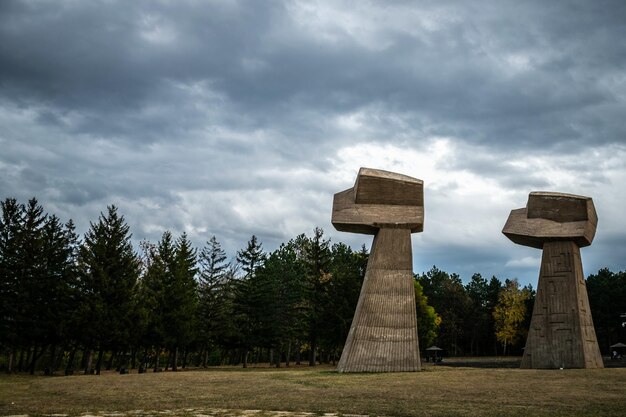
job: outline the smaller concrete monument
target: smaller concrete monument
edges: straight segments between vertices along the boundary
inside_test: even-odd
[[[581,261],[580,248],[591,244],[596,231],[597,217],[592,199],[582,196],[550,192],[531,192],[525,208],[512,210],[502,232],[515,243],[543,250],[535,303],[521,366],[523,368],[602,368],[603,364],[592,319]]]
[[[332,223],[337,230],[375,235],[357,307],[338,367],[338,372],[383,372],[416,371],[421,369],[418,341],[412,264],[411,233],[422,231],[424,215],[423,204],[423,181],[400,174],[361,167],[354,187],[335,194],[332,215]]]

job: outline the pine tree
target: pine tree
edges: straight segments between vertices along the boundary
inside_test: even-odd
[[[424,295],[428,297],[429,302],[435,309],[441,318],[441,324],[438,331],[437,344],[453,355],[462,354],[467,346],[465,340],[463,331],[466,327],[466,318],[470,300],[459,276],[453,273],[449,274],[433,266],[430,271],[418,277],[418,281],[422,287]]]
[[[35,198],[31,198],[24,208],[23,222],[19,232],[19,242],[17,267],[18,279],[18,298],[19,303],[17,315],[17,322],[20,337],[24,346],[32,346],[33,351],[29,368],[30,373],[34,374],[36,364],[45,351],[45,330],[39,320],[42,316],[42,304],[46,302],[44,290],[45,273],[45,261],[43,257],[43,230],[47,216]]]
[[[13,370],[17,350],[19,346],[19,335],[20,331],[17,321],[19,302],[18,296],[20,292],[18,274],[18,264],[20,229],[23,222],[23,206],[17,203],[16,199],[8,198],[0,203],[2,211],[0,221],[0,347],[9,349],[8,372]]]
[[[490,331],[488,324],[492,316],[492,311],[488,310],[488,295],[489,285],[487,280],[478,273],[472,275],[470,282],[465,287],[467,293],[469,298],[468,310],[467,311],[466,330],[465,334],[469,337],[471,355],[485,355],[488,347],[487,343]]]
[[[197,318],[198,330],[198,339],[203,345],[203,354],[202,365],[206,366],[207,362],[209,346],[218,343],[218,335],[224,331],[224,326],[228,318],[228,308],[226,289],[228,282],[228,271],[230,264],[226,261],[227,257],[216,237],[212,236],[200,253],[198,258],[199,270],[199,287],[198,291],[199,301]]]
[[[266,257],[263,251],[262,246],[255,235],[252,235],[250,240],[248,242],[246,249],[238,251],[237,256],[237,261],[244,272],[244,278],[249,278],[255,273],[258,268],[262,267]]]
[[[192,342],[195,323],[195,318],[197,303],[196,283],[195,278],[197,272],[196,263],[196,253],[184,232],[174,243],[171,232],[165,231],[156,248],[143,244],[148,252],[148,263],[142,284],[142,291],[145,295],[148,308],[147,338],[156,349],[155,371],[159,369],[158,362],[161,347],[165,346],[170,352],[170,361],[167,366],[171,365],[173,371],[178,371],[178,356],[181,348],[185,348]]]
[[[299,325],[301,321],[300,307],[302,303],[304,283],[303,279],[305,275],[301,263],[297,258],[294,241],[283,244],[268,256],[264,264],[250,281],[254,289],[253,307],[254,339],[261,346],[277,352],[274,364],[278,367],[280,366],[281,353],[285,347],[286,364],[288,365],[293,339],[299,335]]]
[[[306,290],[307,307],[308,340],[310,349],[309,366],[316,366],[316,361],[317,349],[319,340],[323,314],[323,310],[326,299],[329,286],[331,261],[330,240],[323,240],[323,230],[315,227],[313,237],[300,238],[300,243],[307,285]]]
[[[44,266],[42,280],[39,286],[36,298],[40,300],[38,325],[41,326],[42,345],[50,345],[50,353],[46,368],[50,372],[54,372],[57,367],[57,349],[68,343],[72,337],[74,317],[76,313],[76,305],[78,298],[77,290],[78,286],[78,274],[76,261],[78,246],[78,238],[75,233],[72,220],[63,226],[55,214],[47,219],[42,231],[43,245],[42,261]]]
[[[293,345],[298,347],[297,340],[302,340],[304,335],[302,329],[302,325],[304,317],[302,308],[306,289],[306,276],[303,263],[298,257],[296,243],[291,239],[287,244],[283,244],[277,251],[278,264],[278,268],[275,272],[277,279],[277,297],[280,301],[277,318],[277,322],[279,342],[286,343],[286,365],[289,366],[289,362]]]
[[[143,268],[144,272],[140,284],[140,297],[143,303],[143,307],[145,314],[144,344],[153,348],[155,353],[154,372],[160,371],[160,363],[159,363],[161,348],[165,345],[166,332],[165,327],[165,311],[166,301],[165,286],[167,266],[163,261],[159,253],[159,247],[165,246],[170,249],[163,252],[172,254],[171,253],[171,233],[167,232],[163,236],[158,246],[144,240],[141,245],[144,253],[143,262]],[[163,244],[164,239],[167,243]]]
[[[495,321],[493,314],[497,305],[500,292],[502,288],[502,283],[496,276],[492,276],[487,287],[486,300],[486,310],[488,314],[486,326],[487,337],[486,335],[487,344],[493,352],[493,355],[498,355],[498,341],[496,336]]]
[[[595,274],[590,274],[587,279],[587,288],[590,306],[600,348],[608,354],[613,352],[608,348],[613,344],[625,341],[626,331],[626,318],[622,315],[626,314],[626,271],[613,272],[606,268],[602,268]]]
[[[64,243],[59,246],[61,252],[65,255],[64,262],[60,263],[59,265],[64,277],[60,293],[63,294],[60,298],[62,300],[61,305],[62,312],[60,316],[61,325],[59,327],[60,337],[61,341],[70,352],[66,365],[65,373],[68,375],[74,373],[74,360],[77,349],[79,345],[79,326],[80,320],[79,316],[82,310],[80,288],[80,272],[78,266],[78,259],[80,247],[79,237],[76,233],[76,228],[71,218],[64,226],[62,242]],[[55,365],[52,369],[56,369]]]
[[[349,247],[342,243],[335,243],[331,249],[330,277],[325,299],[321,308],[320,331],[321,346],[329,353],[333,362],[337,359],[348,334],[357,304],[364,276],[369,255],[363,246],[359,252],[355,252]]]
[[[170,347],[172,359],[172,370],[177,372],[179,350],[188,346],[192,341],[197,303],[196,281],[195,277],[197,272],[196,263],[196,251],[192,246],[185,232],[175,242],[173,262],[169,268],[168,280],[165,285],[166,301],[165,317],[167,337]]]
[[[139,260],[132,247],[129,227],[125,222],[124,217],[119,215],[115,206],[108,206],[106,217],[102,212],[97,223],[91,223],[80,250],[80,261],[83,297],[85,297],[89,324],[85,331],[87,340],[100,350],[95,373],[100,373],[104,351],[112,349],[116,351],[125,350],[129,347],[131,338],[132,320],[136,299],[134,295],[140,268]]]
[[[34,197],[25,205],[17,204],[15,199],[7,199],[2,205],[3,216],[0,222],[0,271],[2,278],[1,294],[3,301],[2,324],[4,328],[2,332],[10,342],[9,369],[13,368],[13,360],[17,348],[26,349],[31,352],[28,367],[30,374],[34,373],[37,364],[49,347],[50,354],[46,363],[47,372],[54,372],[57,366],[57,348],[70,339],[77,301],[76,292],[77,283],[76,264],[76,253],[77,239],[71,221],[64,226],[55,215],[48,216]],[[19,369],[24,369],[20,359]]]
[[[249,351],[256,344],[255,336],[259,333],[255,331],[255,325],[258,320],[259,315],[258,308],[258,300],[261,289],[256,287],[255,279],[258,269],[262,267],[265,261],[266,257],[261,244],[254,234],[247,244],[247,248],[237,252],[237,263],[245,274],[233,285],[234,297],[234,313],[235,326],[238,330],[239,345],[243,352],[243,368],[247,367],[247,359]]]

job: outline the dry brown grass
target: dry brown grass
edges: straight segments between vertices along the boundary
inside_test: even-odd
[[[536,370],[441,367],[427,366],[422,373],[363,374],[338,374],[330,367],[274,369],[264,368],[215,368],[208,370],[121,375],[109,373],[98,376],[49,377],[0,376],[0,415],[62,413],[73,415],[102,410],[124,410],[206,409],[213,408],[299,411],[398,416],[622,416],[626,414],[626,368],[590,370]]]

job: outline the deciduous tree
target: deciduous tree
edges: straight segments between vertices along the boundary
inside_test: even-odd
[[[529,292],[527,288],[520,288],[519,283],[516,279],[510,280],[506,279],[504,287],[500,290],[498,305],[496,305],[493,315],[495,320],[495,327],[497,340],[503,344],[503,353],[506,355],[507,346],[515,343],[525,335],[525,329],[522,325],[525,319],[526,307],[526,301],[530,296]]]

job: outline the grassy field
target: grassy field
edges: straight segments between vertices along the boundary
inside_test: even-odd
[[[60,413],[75,415],[107,411],[153,410],[180,410],[173,414],[199,415],[198,410],[216,409],[305,411],[320,414],[327,413],[402,416],[626,416],[626,368],[590,370],[528,370],[497,368],[426,366],[424,371],[417,373],[369,374],[337,374],[332,367],[250,368],[214,368],[207,370],[120,375],[112,372],[96,376],[46,377],[40,376],[0,375],[0,415],[38,415]]]

